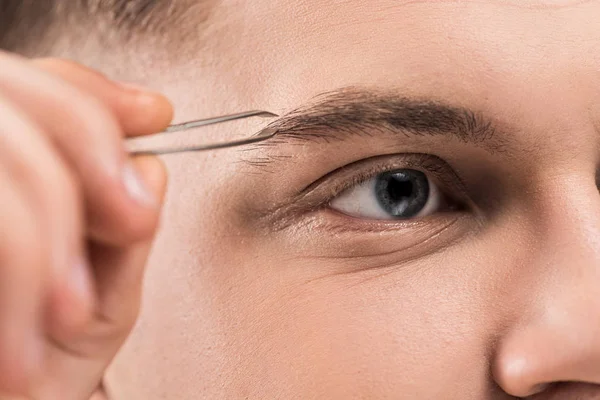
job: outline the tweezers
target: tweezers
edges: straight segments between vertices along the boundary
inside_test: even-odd
[[[130,154],[135,155],[147,154],[158,155],[194,152],[217,149],[233,147],[260,142],[268,139],[272,137],[276,134],[276,130],[268,127],[254,135],[243,139],[225,141],[218,143],[211,143],[200,145],[195,145],[176,147],[168,147],[146,150],[138,150],[130,151]],[[164,131],[150,136],[171,134],[171,133],[187,131],[193,129],[226,122],[254,117],[276,117],[279,115],[265,111],[255,110],[234,114],[221,116],[205,119],[190,121],[170,126]]]

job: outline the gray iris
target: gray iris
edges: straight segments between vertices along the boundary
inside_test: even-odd
[[[383,173],[377,176],[375,186],[375,193],[378,201],[382,208],[392,216],[398,218],[410,218],[415,216],[421,212],[426,205],[429,198],[430,189],[428,179],[424,173],[416,170],[404,169]]]

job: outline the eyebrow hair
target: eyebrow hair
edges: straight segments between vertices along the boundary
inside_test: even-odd
[[[358,135],[372,137],[379,134],[392,135],[402,134],[406,136],[440,136],[449,137],[484,148],[492,153],[500,151],[505,145],[505,141],[496,135],[497,129],[493,120],[471,110],[442,103],[434,100],[403,97],[391,91],[351,87],[321,94],[308,105],[301,107],[272,122],[265,129],[276,130],[276,135],[267,141],[254,145],[253,148],[268,147],[275,147],[282,144],[314,142],[330,143]],[[267,164],[274,160],[267,158],[248,160],[252,164],[259,166]]]

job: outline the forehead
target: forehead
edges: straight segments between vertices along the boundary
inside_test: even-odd
[[[403,95],[437,99],[499,115],[503,119],[526,119],[536,114],[539,131],[559,131],[573,128],[573,114],[588,115],[584,129],[588,129],[590,113],[600,119],[600,45],[600,1],[481,0],[453,1],[344,0],[276,1],[224,0],[214,11],[212,23],[203,39],[205,47],[193,62],[185,67],[202,86],[202,91],[209,99],[190,112],[190,117],[232,109],[267,108],[279,113],[288,111],[324,92],[350,86],[370,86],[396,90]],[[195,104],[197,97],[187,99],[186,104]]]
[[[213,30],[215,52],[226,60],[214,65],[226,68],[214,72],[228,73],[233,66],[239,76],[255,82],[253,90],[257,94],[268,83],[278,83],[306,94],[354,84],[369,85],[400,86],[408,90],[418,84],[420,91],[449,90],[453,81],[481,88],[481,78],[486,77],[489,91],[496,82],[503,85],[509,80],[516,84],[525,79],[530,83],[561,79],[594,79],[600,70],[600,2],[534,1],[443,1],[349,0],[339,1],[317,0],[281,2],[270,0],[258,2],[226,2],[214,18],[225,20],[223,27]]]

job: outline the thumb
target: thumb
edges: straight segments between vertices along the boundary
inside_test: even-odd
[[[118,248],[99,245],[92,245],[92,263],[95,268],[99,313],[116,321],[123,320],[128,321],[132,316],[137,317],[144,267],[154,238],[150,238],[146,241],[138,243],[126,248]],[[146,184],[148,189],[152,191],[162,203],[167,185],[167,174],[163,163],[159,158],[152,156],[140,156],[133,159],[134,166]],[[159,215],[157,211],[156,224],[158,226]]]
[[[67,345],[72,336],[71,328],[77,328],[88,322],[87,313],[93,308],[99,314],[113,320],[129,324],[137,315],[144,268],[153,238],[153,237],[126,247],[116,247],[96,242],[89,243],[89,254],[92,270],[86,270],[83,275],[87,281],[82,285],[71,285],[52,296],[51,313],[53,323],[48,325],[48,334],[55,342]],[[157,157],[143,156],[132,159],[133,166],[147,187],[161,203],[166,189],[167,175],[163,164]],[[79,293],[80,287],[87,288],[87,293]],[[158,210],[154,224],[158,225]]]
[[[167,174],[166,169],[162,161],[158,157],[152,156],[138,156],[133,158],[134,166],[139,173],[141,177],[155,196],[158,199],[162,202],[167,186]]]
[[[92,268],[91,274],[94,278],[93,289],[95,296],[94,316],[82,333],[74,337],[53,336],[53,342],[61,354],[72,355],[76,353],[77,357],[55,357],[50,359],[48,382],[69,382],[68,390],[73,392],[72,396],[68,395],[61,389],[56,396],[47,396],[43,398],[84,398],[83,393],[91,393],[95,388],[105,369],[125,340],[136,322],[140,306],[144,269],[153,239],[152,237],[143,241],[124,247],[117,247],[95,242],[89,243],[89,255]],[[162,201],[166,189],[167,175],[163,164],[158,158],[150,156],[133,158],[134,167],[156,197]],[[157,210],[155,224],[158,225],[159,214]],[[82,363],[82,359],[88,359],[87,363]],[[48,387],[57,387],[55,383]]]

